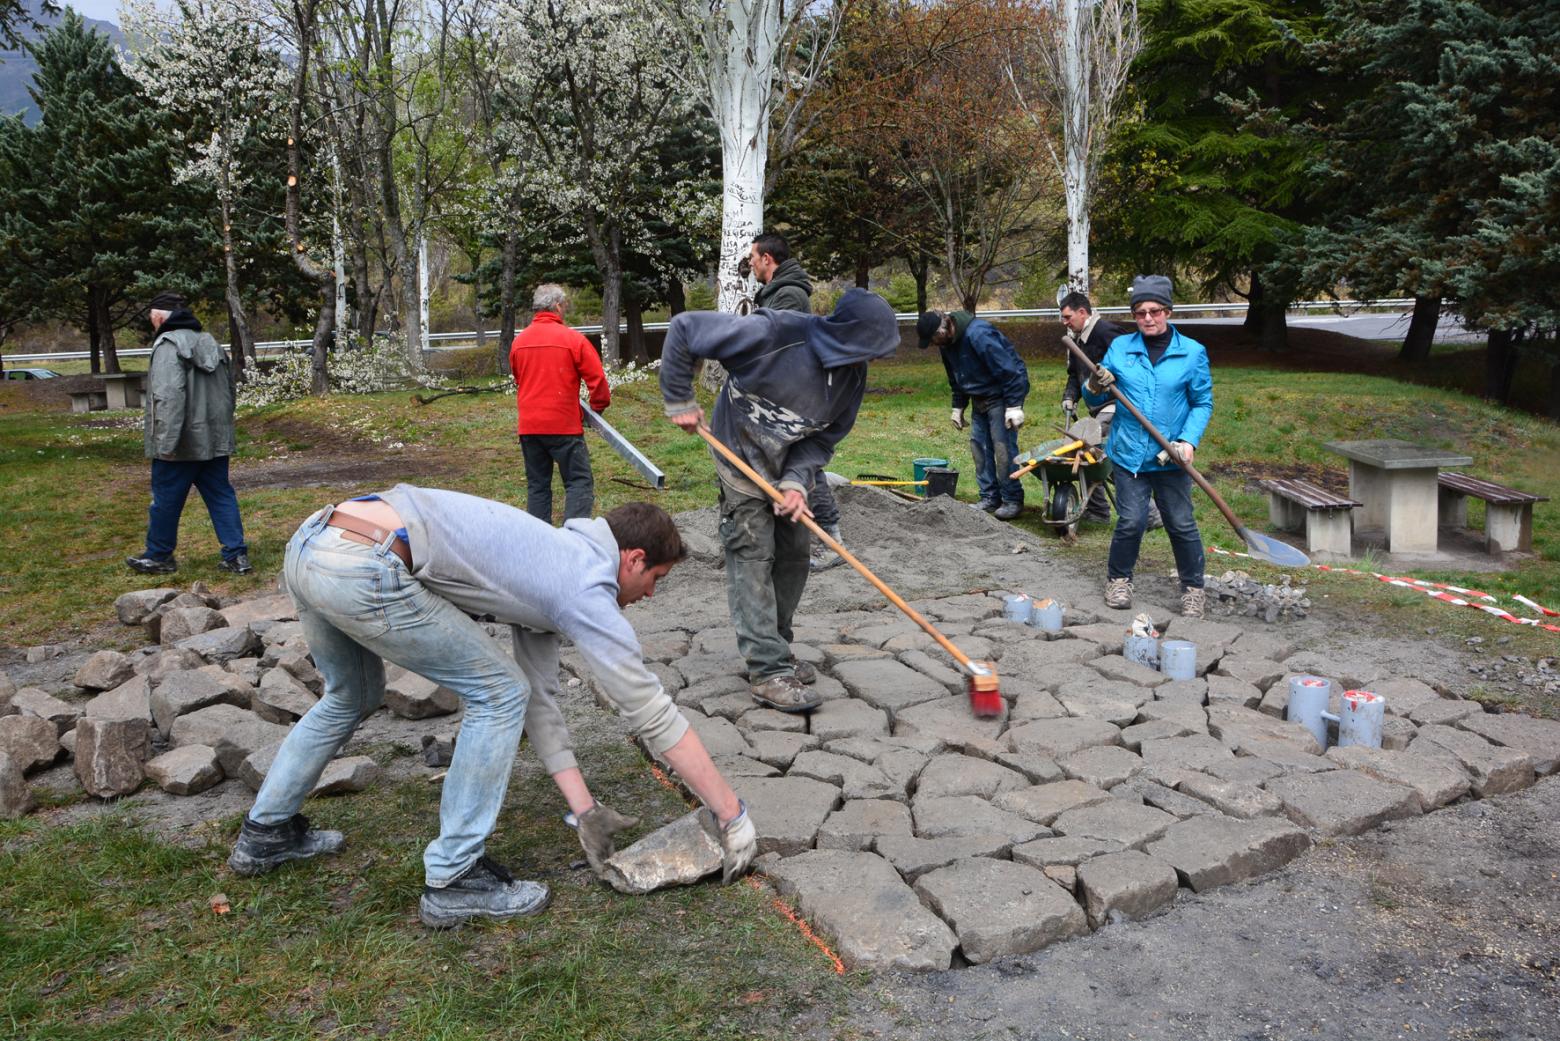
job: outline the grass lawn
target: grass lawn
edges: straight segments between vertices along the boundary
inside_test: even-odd
[[[553,813],[551,783],[533,769],[517,778],[492,849],[526,876],[546,878],[560,895],[536,921],[431,936],[414,921],[422,850],[436,814],[437,788],[418,781],[312,807],[317,820],[352,836],[343,856],[255,881],[234,878],[221,867],[236,819],[201,847],[174,845],[116,813],[58,826],[45,813],[0,825],[0,1035],[33,1038],[664,1038],[780,1036],[803,1008],[828,1010],[866,980],[835,976],[827,962],[749,886],[703,887],[630,901],[615,897],[567,866],[579,853]],[[199,579],[226,595],[269,588],[292,530],[318,505],[408,479],[524,504],[523,469],[513,433],[513,400],[497,393],[450,397],[422,407],[403,392],[297,401],[242,414],[235,477],[257,574],[242,580],[216,571],[217,545],[200,504],[185,509],[177,583]],[[24,385],[0,386],[0,504],[6,554],[0,568],[0,625],[6,649],[85,636],[96,646],[139,642],[113,622],[112,601],[122,592],[153,584],[123,567],[144,536],[148,476],[136,414],[40,412]],[[1397,437],[1461,450],[1476,458],[1470,472],[1560,499],[1560,428],[1464,395],[1378,376],[1221,364],[1215,352],[1216,413],[1197,459],[1248,523],[1265,528],[1266,501],[1249,486],[1261,474],[1301,474],[1338,485],[1344,465],[1320,446],[1331,439]],[[877,366],[856,428],[831,466],[837,472],[909,475],[912,457],[943,456],[961,470],[961,498],[975,498],[965,435],[949,427],[942,366],[924,354]],[[669,474],[666,492],[643,491],[637,474],[592,437],[599,509],[646,496],[675,511],[713,503],[713,468],[702,442],[665,422],[653,380],[621,387],[608,416]],[[1340,608],[1340,622],[1511,639],[1511,653],[1555,654],[1560,636],[1518,627],[1360,578],[1310,572],[1312,595]],[[1423,576],[1560,603],[1560,525],[1553,502],[1535,511],[1535,558],[1496,575],[1429,572]],[[682,803],[653,782],[631,748],[619,745],[600,754],[591,782],[622,808],[667,820]],[[1056,359],[1034,359],[1026,447],[1051,437],[1063,377]],[[1064,552],[1101,571],[1109,531],[1094,527]],[[1199,497],[1199,522],[1210,545],[1242,548],[1213,507]],[[1172,560],[1162,534],[1146,540],[1142,567],[1168,571]],[[1210,571],[1243,566],[1262,578],[1276,573],[1266,566],[1211,555]],[[1031,508],[1018,523],[1039,531],[1038,486],[1032,484]],[[234,911],[216,916],[207,903],[222,890]]]

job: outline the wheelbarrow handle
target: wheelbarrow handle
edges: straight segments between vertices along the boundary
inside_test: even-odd
[[[1220,495],[1200,472],[1190,463],[1182,459],[1163,435],[1113,383],[1109,389],[1113,397],[1127,410],[1164,450],[1170,459],[1177,463],[1209,497],[1239,535],[1246,541],[1246,529],[1237,516]],[[1098,366],[1077,346],[1064,338],[1063,342],[1087,373],[1092,376],[1098,373]]]

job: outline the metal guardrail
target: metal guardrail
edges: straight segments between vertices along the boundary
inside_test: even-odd
[[[1367,309],[1397,311],[1414,307],[1414,298],[1395,298],[1375,301],[1308,301],[1292,303],[1287,310],[1294,312],[1332,311],[1342,315],[1354,314]],[[52,361],[83,360],[90,358],[90,351],[67,351],[48,353],[4,354],[7,365]],[[1245,303],[1204,303],[1176,305],[1176,315],[1201,314],[1225,315],[1246,313],[1249,305]],[[1060,318],[1058,308],[982,310],[979,316],[986,319]],[[313,343],[309,339],[256,342],[256,354],[276,354],[309,349]],[[451,350],[450,345],[476,342],[477,331],[429,334],[430,350]],[[1130,307],[1102,306],[1094,309],[1100,315],[1129,315]],[[146,357],[151,353],[149,348],[127,348],[116,351],[119,357]],[[913,324],[919,317],[918,312],[898,312],[895,317],[900,324]],[[600,324],[574,327],[583,334],[599,334],[605,328]],[[670,327],[668,322],[644,323],[645,331],[663,331]],[[483,336],[496,338],[501,330],[488,330]],[[627,332],[626,323],[620,326],[620,332]]]

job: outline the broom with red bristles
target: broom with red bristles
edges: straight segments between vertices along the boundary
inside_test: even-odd
[[[873,585],[893,604],[942,646],[968,674],[968,691],[972,713],[978,717],[999,717],[1005,708],[995,667],[991,663],[974,661],[934,627],[926,618],[913,608],[805,513],[797,518],[818,538]],[[777,503],[783,503],[783,496],[748,464],[715,437],[708,427],[700,422],[697,432],[722,456]]]

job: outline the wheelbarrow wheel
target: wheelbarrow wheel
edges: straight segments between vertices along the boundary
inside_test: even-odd
[[[1059,524],[1064,524],[1068,522],[1073,505],[1075,492],[1074,486],[1069,483],[1058,483],[1053,488],[1051,496],[1047,506],[1047,520],[1052,523]]]

